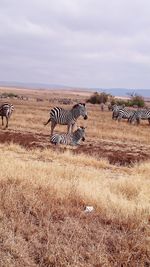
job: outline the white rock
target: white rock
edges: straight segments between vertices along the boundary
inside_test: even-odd
[[[92,206],[86,206],[84,211],[87,213],[93,212],[94,211],[94,207]]]

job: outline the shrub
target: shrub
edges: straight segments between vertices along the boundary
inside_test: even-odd
[[[105,93],[106,92],[98,93],[96,92],[86,101],[93,104],[99,104],[104,103],[105,104],[107,102],[110,95]]]
[[[132,107],[135,106],[140,107],[144,107],[145,105],[144,98],[142,96],[138,96],[138,95],[136,96],[132,96],[130,100],[116,99],[112,99],[111,101],[111,105],[114,105],[115,104],[123,106],[124,105],[128,107]]]
[[[2,93],[3,98],[4,97],[8,97],[13,98],[14,97],[18,97],[18,95],[14,93],[7,93],[6,92]]]
[[[139,107],[144,107],[145,105],[144,98],[141,96],[135,95],[137,96],[132,97],[131,102],[133,107],[133,105],[135,105]]]

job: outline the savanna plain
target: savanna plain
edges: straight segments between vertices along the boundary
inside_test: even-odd
[[[69,109],[76,101],[85,102],[91,92],[81,92],[46,90],[33,90],[9,88],[1,88],[0,93],[7,92],[13,92],[28,99],[0,99],[1,103],[6,101],[13,104],[15,109],[9,122],[9,126],[6,131],[0,125],[0,267],[101,267],[122,267],[126,266],[133,267],[150,267],[150,127],[147,121],[143,122],[138,126],[129,124],[124,121],[118,122],[111,120],[111,113],[106,109],[103,113],[98,105],[87,104],[88,120],[78,119],[77,126],[86,126],[86,134],[85,141],[77,148],[58,146],[54,146],[49,142],[50,126],[42,125],[49,119],[49,110],[56,105]],[[70,98],[73,102],[68,106],[60,102],[62,98]],[[56,126],[55,132],[66,132],[66,126]],[[88,213],[84,212],[86,206],[93,206],[94,210]]]

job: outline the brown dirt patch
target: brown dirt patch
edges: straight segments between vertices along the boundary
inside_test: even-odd
[[[115,141],[105,140],[101,140],[93,142],[93,140],[86,140],[86,142],[80,146],[73,150],[72,149],[73,153],[82,153],[93,156],[97,158],[107,158],[111,164],[130,165],[133,163],[150,159],[150,145],[142,145],[134,142],[130,143],[125,143],[114,140]],[[7,130],[0,130],[0,143],[8,143],[12,142],[20,145],[24,147],[29,149],[36,148],[42,148],[40,149],[49,148],[54,149],[62,152],[71,148],[58,147],[50,144],[49,139],[49,135],[45,135],[41,133],[37,134],[38,133],[26,132]]]
[[[117,163],[121,165],[130,165],[133,163],[150,159],[150,146],[143,145],[139,145],[136,143],[123,143],[115,141],[103,140],[98,141],[100,142],[95,142],[94,144],[90,142],[84,146],[80,146],[77,150],[78,153],[83,153],[91,155],[95,155],[95,157],[105,158],[109,158],[108,159],[111,164],[115,164]]]

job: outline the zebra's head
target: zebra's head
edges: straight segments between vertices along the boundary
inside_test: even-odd
[[[73,106],[74,111],[75,109],[79,111],[79,115],[83,117],[85,120],[88,119],[86,106],[85,103],[79,103]]]
[[[77,134],[80,139],[80,140],[85,141],[85,127],[82,126],[78,127],[78,129],[76,131]]]

